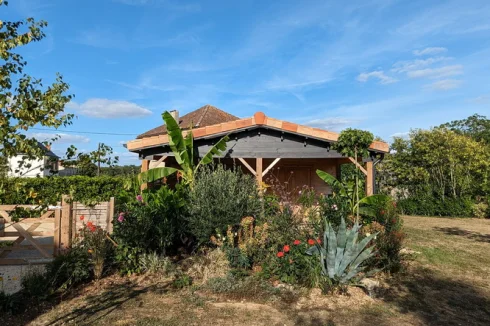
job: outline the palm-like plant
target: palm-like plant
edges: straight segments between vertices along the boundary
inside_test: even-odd
[[[343,199],[347,201],[349,205],[350,215],[353,216],[358,212],[362,215],[371,217],[375,217],[376,213],[371,207],[375,204],[381,202],[385,202],[389,200],[389,196],[381,194],[377,194],[368,196],[358,199],[358,194],[356,194],[357,190],[354,184],[344,184],[328,173],[317,169],[316,173],[320,178],[334,189],[334,194],[339,196]]]
[[[308,249],[306,253],[310,255],[319,255],[323,275],[328,277],[334,284],[344,285],[354,280],[359,280],[360,273],[364,271],[365,267],[363,264],[366,260],[374,255],[374,246],[366,248],[368,244],[377,234],[370,235],[358,242],[359,231],[361,226],[357,223],[350,229],[346,228],[345,220],[343,217],[337,234],[330,223],[325,218],[325,228],[322,246],[318,244]]]
[[[192,185],[196,171],[203,165],[211,163],[214,155],[220,155],[226,148],[226,143],[229,139],[229,137],[225,136],[218,141],[200,160],[197,164],[195,162],[192,129],[184,136],[182,131],[177,122],[169,112],[165,111],[162,115],[164,121],[167,128],[167,132],[169,141],[169,145],[180,168],[166,167],[154,168],[139,174],[138,178],[140,183],[151,182],[158,180],[173,174],[179,172],[182,177],[183,182]]]

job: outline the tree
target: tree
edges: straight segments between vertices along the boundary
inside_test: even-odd
[[[103,143],[99,143],[97,150],[92,151],[87,153],[77,153],[77,148],[72,145],[67,149],[66,154],[66,160],[63,161],[63,165],[66,167],[70,167],[77,168],[78,174],[82,175],[91,176],[100,175],[101,168],[101,164],[108,166],[109,168],[117,164],[119,160],[119,156],[112,156],[113,152],[113,148]]]
[[[201,166],[211,163],[214,155],[218,155],[226,149],[226,143],[229,139],[228,135],[222,138],[197,162],[194,151],[192,131],[188,132],[185,137],[178,124],[169,112],[165,111],[162,115],[164,121],[167,129],[169,144],[176,161],[179,165],[180,169],[169,167],[154,168],[140,174],[138,178],[140,183],[151,182],[161,179],[178,172],[185,183],[192,185],[194,181],[194,176]]]
[[[457,133],[469,136],[477,141],[482,141],[490,145],[490,119],[488,119],[484,116],[476,114],[474,114],[466,119],[460,120],[455,120],[441,125],[440,128],[444,128],[449,129]]]
[[[356,129],[348,128],[341,132],[337,141],[334,146],[335,150],[345,156],[354,158],[356,163],[360,157],[361,161],[363,157],[369,157],[369,152],[368,150],[374,139],[373,134],[367,131]],[[356,202],[359,202],[359,173],[356,173],[355,177],[356,195]],[[359,219],[359,206],[357,206],[357,223]],[[356,167],[357,170],[357,164]]]
[[[8,22],[0,21],[0,56],[2,60],[0,68],[0,155],[7,158],[23,153],[23,159],[30,159],[41,158],[45,155],[35,138],[29,137],[24,134],[31,128],[37,125],[56,128],[71,124],[74,114],[63,114],[65,105],[71,100],[72,95],[65,95],[69,88],[68,84],[64,82],[62,76],[57,74],[55,82],[45,88],[41,79],[35,78],[24,72],[27,63],[18,52],[19,48],[33,42],[41,41],[45,36],[43,30],[48,24],[44,21],[35,21],[32,17],[25,20]],[[0,0],[0,10],[7,5],[6,1]]]

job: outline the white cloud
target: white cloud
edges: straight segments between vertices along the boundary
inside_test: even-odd
[[[462,82],[461,80],[445,79],[446,80],[441,80],[425,86],[425,88],[426,88],[434,90],[448,90],[456,88],[460,86]]]
[[[485,104],[490,103],[490,96],[483,95],[473,98],[469,99],[470,102],[477,104]]]
[[[361,73],[356,79],[360,82],[367,82],[371,77],[379,79],[380,83],[383,84],[390,84],[398,81],[398,80],[389,76],[385,75],[383,71],[371,71],[373,72],[365,73]]]
[[[442,78],[457,75],[463,74],[463,65],[452,65],[450,66],[443,66],[445,67],[431,69],[431,68],[419,70],[409,71],[407,74],[408,77],[413,78]]]
[[[342,130],[343,129],[348,126],[350,126],[358,121],[359,120],[339,117],[333,117],[331,118],[314,119],[309,121],[308,121],[304,124],[306,125],[323,129],[327,130],[338,131]]]
[[[54,142],[57,144],[63,144],[84,143],[88,143],[91,139],[85,136],[73,134],[57,133],[29,133],[29,136],[34,138],[41,142],[46,141],[50,141],[55,137],[60,137]]]
[[[406,139],[409,137],[410,133],[411,132],[399,132],[395,133],[389,136],[392,138],[396,138],[394,137]]]
[[[438,54],[443,53],[447,51],[447,48],[441,47],[427,47],[427,48],[420,50],[415,50],[414,49],[413,54],[417,56],[430,55]]]
[[[116,118],[139,117],[151,115],[151,111],[134,103],[126,101],[121,101],[98,98],[92,98],[81,104],[72,101],[67,106],[67,107],[76,111],[82,115],[98,118]]]
[[[394,72],[401,73],[416,70],[429,66],[435,63],[443,61],[444,61],[452,59],[448,57],[432,57],[434,58],[420,59],[403,61],[399,61],[394,64],[393,63],[393,68],[390,70]]]

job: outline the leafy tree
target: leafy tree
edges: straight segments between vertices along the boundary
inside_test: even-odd
[[[0,56],[2,60],[0,67],[0,155],[6,157],[12,157],[22,152],[24,159],[42,158],[44,154],[43,150],[39,147],[36,139],[26,136],[25,132],[37,125],[56,128],[71,124],[73,114],[63,114],[65,105],[71,100],[72,96],[66,94],[69,88],[68,84],[64,82],[62,76],[57,74],[55,82],[45,88],[41,79],[35,78],[24,72],[27,63],[18,52],[19,48],[33,42],[41,41],[45,36],[43,30],[48,24],[44,21],[37,21],[31,18],[25,20],[17,21],[0,21]],[[6,1],[0,0],[0,9],[7,5]]]
[[[339,136],[338,141],[335,143],[334,148],[335,150],[345,156],[354,158],[356,162],[364,157],[368,157],[369,153],[368,148],[372,143],[374,139],[373,134],[367,131],[360,130],[356,129],[349,128],[342,131]],[[356,201],[359,202],[359,175],[357,172],[355,176],[356,194]],[[357,222],[359,219],[359,209],[357,206]]]
[[[457,133],[469,136],[477,141],[482,141],[486,143],[486,144],[490,144],[490,119],[484,116],[476,114],[473,115],[465,119],[459,120],[455,120],[441,125],[440,128],[444,128],[449,129]]]
[[[66,152],[66,156],[67,160],[63,161],[63,165],[66,167],[70,167],[77,168],[79,175],[91,176],[100,175],[101,167],[100,165],[103,164],[109,167],[112,167],[119,162],[119,156],[112,156],[113,152],[113,148],[103,143],[99,143],[97,150],[92,151],[87,153],[77,153],[77,148],[72,145],[68,148]]]
[[[213,156],[219,154],[226,149],[226,142],[230,139],[227,135],[222,138],[196,163],[195,150],[193,144],[193,140],[192,131],[188,132],[184,138],[183,133],[178,124],[169,112],[165,111],[162,116],[166,126],[169,140],[169,145],[174,155],[176,161],[179,165],[180,169],[169,167],[163,167],[151,169],[149,171],[143,172],[139,175],[139,179],[140,183],[151,182],[158,180],[178,172],[181,176],[184,182],[193,185],[195,175],[201,166],[211,163],[213,160]]]

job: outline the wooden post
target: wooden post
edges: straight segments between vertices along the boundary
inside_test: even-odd
[[[63,194],[61,203],[62,209],[61,207],[60,230],[60,244],[59,248],[62,252],[68,250],[71,245],[71,239],[70,237],[72,224],[71,226],[72,218],[71,220],[72,207],[69,201],[69,197]]]
[[[366,165],[366,195],[369,196],[374,194],[374,166],[373,162],[367,162]]]
[[[106,231],[109,233],[112,233],[113,229],[113,220],[114,216],[115,202],[114,197],[111,197],[109,202],[108,202],[107,221],[107,227]]]
[[[263,179],[263,159],[261,158],[256,158],[256,174],[257,182],[259,186],[260,187],[261,187]]]
[[[58,256],[60,251],[61,230],[60,225],[61,227],[61,210],[62,209],[59,208],[55,209],[54,225],[53,238],[53,256]],[[60,201],[59,203],[58,201],[57,206],[61,206],[61,205]]]
[[[6,236],[5,235],[5,219],[2,217],[0,217],[0,237]]]
[[[149,168],[150,160],[147,160],[143,159],[141,165],[141,172],[145,172],[148,171]],[[143,183],[141,186],[141,190],[143,190],[147,188],[147,183]]]

